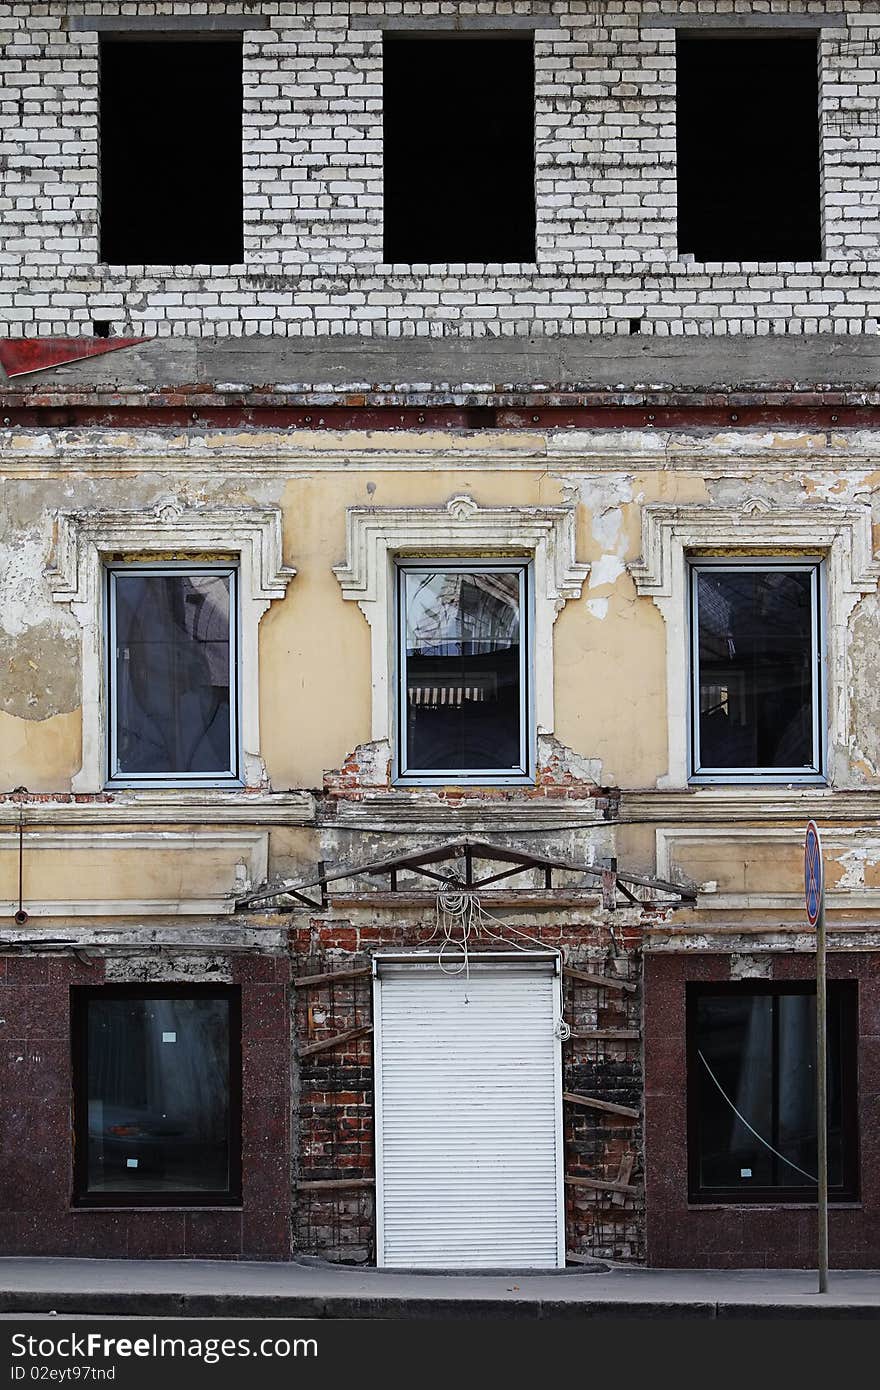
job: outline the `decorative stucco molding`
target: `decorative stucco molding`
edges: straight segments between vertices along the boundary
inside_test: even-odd
[[[57,512],[53,518],[50,557],[44,574],[55,601],[69,606],[82,629],[83,765],[71,784],[74,792],[100,791],[106,780],[106,717],[104,689],[102,562],[110,555],[207,555],[235,559],[239,569],[242,767],[245,785],[258,786],[265,782],[265,771],[260,755],[258,625],[273,599],[282,599],[297,570],[283,563],[281,510],[276,507],[190,508],[174,497],[163,496],[148,510]]]
[[[42,827],[93,826],[97,834],[116,825],[155,827],[190,825],[212,827],[239,826],[242,818],[241,798],[238,788],[228,791],[214,787],[202,789],[146,788],[113,790],[111,800],[99,795],[92,801],[80,798],[75,801],[9,799],[0,803],[0,832],[5,825],[18,826],[21,818],[27,830],[32,819]],[[248,826],[289,826],[311,824],[315,815],[315,796],[307,791],[250,791],[247,803]]]
[[[723,827],[691,824],[686,826],[656,828],[656,874],[673,882],[695,886],[699,889],[698,910],[739,914],[743,912],[791,912],[803,917],[803,890],[799,881],[803,851],[803,824],[784,827],[753,826]],[[837,869],[827,895],[829,909],[856,912],[880,909],[880,891],[869,877],[880,861],[880,837],[869,827],[823,827],[822,838],[826,859]],[[750,852],[765,855],[771,847],[778,864],[778,882],[769,891],[766,885],[744,886],[741,892],[713,881],[696,884],[679,863],[679,855],[686,859],[689,847],[704,850],[718,844],[724,854],[719,856],[730,870],[740,857],[747,864]]]
[[[782,507],[765,497],[752,496],[739,509],[702,504],[677,505],[649,504],[642,509],[642,555],[628,566],[639,595],[652,598],[664,617],[667,629],[667,703],[669,770],[657,783],[660,788],[686,787],[688,780],[688,708],[689,688],[687,556],[733,547],[758,554],[787,554],[820,555],[825,558],[826,604],[824,619],[828,746],[827,773],[833,785],[844,786],[850,781],[846,751],[851,741],[847,663],[847,627],[849,616],[860,598],[875,593],[880,576],[880,564],[873,552],[872,513],[869,505],[814,503]]]
[[[489,557],[504,554],[528,557],[533,563],[535,618],[535,715],[538,733],[552,733],[554,723],[552,637],[553,623],[566,602],[579,597],[591,566],[576,560],[576,515],[575,506],[530,506],[482,507],[469,496],[456,495],[441,507],[352,507],[346,512],[347,562],[333,567],[345,599],[356,601],[370,624],[372,647],[372,740],[389,740],[392,736],[393,585],[392,568],[394,557]]]
[[[56,602],[80,603],[86,601],[94,556],[123,550],[134,553],[165,553],[178,550],[249,557],[250,599],[267,607],[272,599],[283,598],[287,587],[297,570],[282,563],[282,515],[279,507],[188,509],[175,497],[161,497],[151,510],[138,510],[58,512],[53,519],[52,552],[45,573]]]
[[[837,545],[841,592],[857,597],[874,591],[880,578],[880,562],[874,557],[870,506],[836,506],[828,504],[808,504],[795,508],[779,508],[765,498],[752,497],[736,510],[697,504],[677,506],[650,503],[642,509],[642,555],[628,566],[639,594],[657,598],[671,596],[676,582],[676,559],[684,552],[734,546],[770,552],[796,550],[825,554]]]

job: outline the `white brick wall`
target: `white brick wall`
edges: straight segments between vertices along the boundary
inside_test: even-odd
[[[114,333],[484,335],[628,332],[630,318],[642,317],[643,331],[661,334],[876,331],[880,313],[880,1],[708,0],[683,5],[670,0],[544,0],[489,3],[334,3],[288,0],[263,3],[4,3],[0,10],[0,334],[90,333],[92,319],[110,319]],[[386,266],[382,264],[382,37],[368,18],[421,17],[436,23],[505,15],[548,17],[536,31],[537,265]],[[244,40],[245,264],[233,267],[108,267],[98,262],[98,40],[95,32],[68,32],[67,15],[254,13],[269,15],[269,29],[247,31]],[[845,14],[846,26],[821,30],[820,71],[825,261],[814,265],[697,265],[676,260],[674,32],[642,21],[687,12],[705,16]],[[747,169],[731,169],[747,193]]]

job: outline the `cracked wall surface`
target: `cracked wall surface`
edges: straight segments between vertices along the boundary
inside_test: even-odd
[[[815,502],[870,507],[879,493],[880,470],[862,464],[851,439],[839,446],[834,439],[753,435],[724,458],[724,438],[680,438],[660,451],[651,431],[615,439],[616,455],[600,436],[582,454],[565,438],[540,469],[528,455],[511,472],[507,439],[477,440],[468,459],[451,465],[463,442],[436,434],[399,458],[402,440],[374,438],[355,455],[344,438],[311,443],[321,453],[278,458],[273,434],[247,439],[247,457],[271,464],[264,477],[245,464],[236,436],[120,436],[108,456],[105,432],[18,432],[6,452],[0,651],[4,676],[0,697],[6,763],[17,765],[16,782],[40,791],[68,792],[77,739],[76,714],[82,694],[77,648],[78,625],[68,605],[53,599],[46,580],[54,515],[60,509],[147,511],[168,496],[206,516],[215,508],[276,504],[283,508],[285,557],[298,571],[284,598],[272,601],[259,626],[262,750],[269,782],[276,791],[320,787],[342,773],[352,750],[370,742],[370,649],[368,628],[356,605],[343,603],[333,569],[344,558],[346,510],[350,507],[440,507],[453,495],[471,494],[480,506],[576,506],[578,558],[591,566],[581,597],[564,604],[553,629],[555,699],[553,737],[589,766],[594,780],[619,788],[654,788],[666,772],[666,628],[657,607],[636,592],[628,567],[640,556],[643,509],[654,502],[734,510],[762,497],[768,507],[802,508],[806,523]],[[834,751],[834,784],[871,787],[878,779],[877,701],[871,652],[880,632],[879,601],[872,595],[860,597],[847,624],[845,639],[851,715],[845,746]],[[84,451],[104,459],[99,471],[83,464]],[[183,475],[173,461],[182,443],[187,457]],[[133,474],[130,462],[143,456],[144,469]],[[737,535],[729,535],[726,548],[735,553]]]

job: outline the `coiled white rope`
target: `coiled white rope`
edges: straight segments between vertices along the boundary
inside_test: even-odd
[[[450,976],[464,975],[468,983],[470,978],[470,940],[483,937],[524,952],[529,948],[521,941],[556,954],[561,972],[564,959],[561,949],[547,944],[500,921],[484,909],[477,894],[463,885],[450,887],[444,886],[438,890],[435,908],[435,927],[428,942],[443,937],[438,952],[438,966],[443,973]],[[560,1017],[555,1026],[556,1035],[564,1042],[571,1036],[570,1026]],[[459,961],[453,965],[449,964],[449,952],[459,952]],[[504,931],[493,930],[493,922]],[[510,940],[515,936],[522,940]]]

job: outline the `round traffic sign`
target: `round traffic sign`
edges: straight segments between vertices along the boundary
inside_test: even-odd
[[[824,890],[824,868],[821,841],[817,825],[811,820],[807,826],[804,849],[804,873],[806,913],[810,926],[815,927],[819,918]]]

